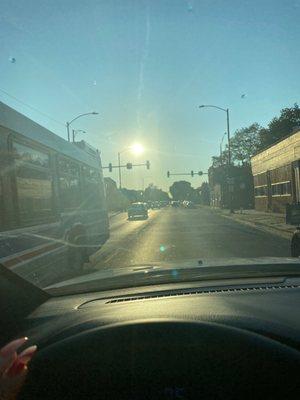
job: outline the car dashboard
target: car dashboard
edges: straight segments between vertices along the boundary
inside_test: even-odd
[[[229,362],[230,355],[240,346],[239,335],[235,340],[227,329],[232,329],[236,333],[245,333],[281,346],[294,354],[296,360],[300,353],[300,277],[274,277],[269,278],[216,280],[208,282],[191,282],[77,294],[51,298],[31,313],[24,322],[24,333],[39,347],[41,354],[45,353],[47,362],[52,356],[48,351],[79,338],[78,353],[85,348],[77,362],[69,359],[70,363],[86,369],[90,362],[95,364],[93,370],[97,371],[99,364],[106,365],[105,373],[98,371],[95,378],[88,386],[77,393],[78,398],[95,398],[164,398],[177,398],[174,394],[178,390],[183,389],[182,398],[197,398],[201,389],[203,398],[233,398],[248,395],[246,391],[250,372],[245,372],[247,382],[233,392],[227,383],[234,374],[236,359],[231,362],[232,373],[229,378],[222,373],[225,383],[216,384],[216,359],[222,359],[222,353],[226,354],[220,364]],[[186,364],[185,371],[192,368],[191,354],[179,360],[179,354],[189,354],[185,347],[181,349],[182,342],[195,341],[195,352],[202,351],[206,344],[210,350],[208,360],[206,351],[198,357],[206,360],[206,368],[212,372],[204,379],[200,390],[195,383],[199,379],[194,376],[191,382],[184,374],[174,380],[168,375],[176,362],[180,363],[180,369]],[[146,370],[153,382],[147,384],[147,378],[139,376],[139,383],[129,387],[120,385],[120,377],[128,368],[134,370],[134,376]],[[102,386],[108,381],[112,383],[113,377],[107,372],[112,364],[119,377],[117,383],[111,384],[109,390],[99,394],[100,381]],[[251,351],[245,359],[246,369],[252,365],[261,364],[262,360],[250,361],[261,353],[260,349]],[[29,378],[29,383],[23,394],[23,398],[37,398],[42,394],[33,391],[33,380]],[[166,358],[163,362],[155,357],[155,363],[151,357],[159,346],[164,341],[157,356],[159,359],[169,345],[168,340],[174,340],[172,349],[166,350]],[[43,377],[36,372],[45,361],[44,356],[33,368],[33,374],[39,382],[38,387],[42,387]],[[117,363],[118,356],[124,347],[131,350],[126,356],[122,365]],[[285,398],[294,397],[298,388],[292,385],[289,392],[284,392]],[[286,363],[283,368],[289,372],[290,380],[298,361],[293,360],[291,371]],[[137,360],[144,350],[148,349],[141,363],[131,364],[133,358]],[[267,366],[263,371],[272,370],[275,375],[264,378],[272,381],[277,374],[273,367]],[[216,335],[214,343],[209,343],[214,334],[214,328],[226,330]],[[249,346],[248,341],[238,351],[238,355],[248,351]],[[184,335],[191,326],[197,326],[201,330]],[[60,392],[55,394],[55,398],[66,397],[66,387]],[[107,348],[114,348],[117,342],[120,347],[112,353],[106,354]],[[157,377],[157,365],[161,363],[165,366]],[[92,336],[100,330],[104,333],[104,338]],[[74,352],[73,342],[67,353],[69,358]],[[268,387],[256,377],[255,384]],[[152,327],[160,325],[157,332],[152,333]],[[92,335],[89,339],[79,342],[87,334]],[[64,347],[60,348],[55,354],[63,354]],[[191,374],[197,374],[198,362]],[[202,341],[204,347],[199,350],[197,345]],[[224,386],[220,392],[215,392],[216,387]],[[123,327],[130,328],[130,332],[122,332]],[[71,390],[69,398],[77,398]],[[59,361],[54,357],[56,365],[65,361]],[[96,352],[99,359],[92,361]],[[125,379],[132,381],[132,374]],[[85,356],[92,348],[94,352]],[[47,398],[48,392],[43,394],[43,398]],[[109,332],[109,337],[105,337],[105,332]],[[206,389],[202,390],[204,380]],[[143,387],[138,386],[143,380]],[[217,346],[221,346],[216,354]],[[90,381],[90,375],[85,380]],[[105,376],[101,382],[100,376]]]

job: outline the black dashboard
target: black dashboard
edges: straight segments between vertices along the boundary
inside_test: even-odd
[[[21,398],[121,398],[127,399],[154,398],[198,398],[201,390],[201,398],[260,398],[253,391],[267,390],[268,395],[263,398],[274,398],[274,394],[280,394],[286,398],[296,398],[300,392],[299,379],[292,376],[300,371],[300,277],[274,277],[268,278],[222,280],[139,287],[50,298],[27,317],[24,324],[25,333],[39,348],[39,353],[33,363],[31,376]],[[44,362],[51,371],[51,384],[45,385],[45,374],[41,372]],[[61,378],[65,372],[70,375],[70,379]],[[48,387],[41,397],[41,389]]]
[[[111,324],[149,319],[178,319],[190,321],[202,321],[226,324],[239,328],[247,329],[271,337],[277,337],[281,342],[291,344],[300,350],[300,278],[273,278],[271,279],[247,279],[227,281],[213,281],[205,284],[197,283],[186,283],[107,291],[51,298],[29,315],[25,322],[25,330],[30,338],[42,346],[79,330],[95,326],[103,326]]]

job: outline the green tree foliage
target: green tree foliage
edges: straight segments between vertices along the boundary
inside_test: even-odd
[[[261,137],[261,133],[262,127],[257,123],[252,123],[249,127],[245,127],[235,131],[235,133],[231,141],[231,156],[233,161],[240,164],[249,164],[251,158],[261,147],[262,141]]]
[[[144,200],[147,201],[169,201],[169,197],[168,193],[156,187],[155,185],[151,184],[145,189],[144,194]]]
[[[300,108],[296,102],[292,108],[286,108],[282,109],[279,117],[274,117],[270,122],[267,129],[264,129],[261,133],[262,143],[262,147],[270,145],[279,140],[292,133],[293,129],[300,126]]]
[[[201,186],[199,191],[200,199],[200,203],[204,205],[209,205],[210,203],[210,188],[208,182],[203,182]]]
[[[227,146],[226,148],[222,153],[221,155],[217,156],[213,156],[212,159],[212,166],[216,168],[217,167],[221,167],[219,166],[226,165],[228,162],[228,151]]]
[[[194,189],[191,187],[191,183],[186,181],[177,181],[172,184],[172,186],[170,186],[169,190],[174,200],[188,200],[192,196],[193,192]]]
[[[117,187],[117,185],[115,181],[110,178],[104,178],[106,187],[106,200],[107,206],[109,211],[113,211],[122,210],[126,209],[130,203],[128,199]]]
[[[231,158],[233,164],[249,164],[251,157],[257,152],[285,137],[292,133],[293,129],[300,126],[300,108],[296,102],[293,107],[281,109],[279,116],[272,119],[266,127],[262,127],[257,123],[253,123],[247,127],[242,128],[235,131],[231,139]],[[228,160],[228,145],[222,155],[212,157],[212,167],[217,168],[226,164]]]

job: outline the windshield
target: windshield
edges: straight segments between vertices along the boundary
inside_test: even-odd
[[[298,68],[300,57],[298,48],[300,5],[298,1],[147,0],[75,1],[3,0],[1,4],[0,115],[0,264],[42,288],[76,278],[90,279],[96,271],[104,277],[117,276],[144,268],[171,269],[175,270],[184,266],[223,265],[256,259],[256,264],[267,257],[283,259],[300,256],[300,233],[293,234],[300,221],[300,122]]]

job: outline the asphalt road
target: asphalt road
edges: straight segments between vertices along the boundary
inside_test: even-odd
[[[140,220],[128,221],[125,213],[118,214],[111,219],[111,236],[107,242],[92,258],[92,264],[98,269],[159,262],[164,261],[176,262],[181,261],[219,259],[241,257],[246,258],[271,256],[276,257],[290,256],[290,245],[288,240],[272,235],[223,217],[207,208],[187,209],[167,208],[159,210],[150,210],[148,220]]]

